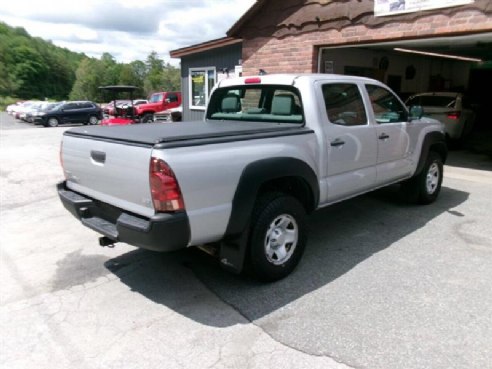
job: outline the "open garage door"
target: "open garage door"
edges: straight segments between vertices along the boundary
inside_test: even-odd
[[[376,79],[385,83],[397,93],[405,101],[414,94],[452,92],[464,97],[460,103],[461,107],[474,111],[472,127],[467,117],[468,128],[464,128],[456,134],[457,138],[473,131],[492,131],[492,122],[490,118],[490,105],[492,98],[492,32],[457,36],[395,41],[382,43],[347,45],[335,47],[323,47],[319,48],[318,69],[319,73],[331,73],[364,76]],[[452,106],[451,99],[441,98],[434,98],[435,105],[439,102],[446,106]],[[459,114],[452,115],[453,111],[449,109],[450,119],[460,119]],[[440,121],[448,118],[439,116]],[[429,103],[431,97],[424,100]],[[430,115],[433,109],[428,109]]]

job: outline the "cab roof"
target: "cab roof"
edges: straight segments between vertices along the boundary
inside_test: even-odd
[[[222,87],[242,85],[259,84],[294,85],[296,80],[305,80],[313,82],[319,80],[328,81],[330,80],[337,81],[341,80],[349,82],[367,82],[375,84],[380,84],[380,82],[369,78],[364,77],[335,74],[308,73],[306,74],[271,74],[224,79],[218,83],[217,87]]]

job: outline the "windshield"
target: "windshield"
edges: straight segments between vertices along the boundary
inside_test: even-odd
[[[163,94],[153,94],[151,97],[149,102],[153,103],[160,102],[163,100]]]
[[[213,94],[210,101],[207,113],[207,119],[216,120],[232,120],[249,121],[273,123],[288,123],[303,124],[303,117],[302,104],[299,93],[296,88],[290,86],[280,85],[256,85],[234,86],[216,89]]]

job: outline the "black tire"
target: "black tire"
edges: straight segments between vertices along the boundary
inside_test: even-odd
[[[91,115],[91,117],[90,115],[87,123],[90,125],[97,125],[99,122],[99,120],[97,116],[93,115]]]
[[[416,176],[406,181],[402,185],[402,189],[407,200],[412,203],[423,204],[430,204],[436,200],[440,191],[443,178],[443,165],[441,156],[436,152],[430,151],[428,155],[424,166],[421,172]]]
[[[270,193],[260,197],[256,203],[251,220],[251,231],[249,241],[249,268],[253,276],[263,281],[274,281],[284,278],[294,270],[301,258],[307,242],[307,218],[305,209],[296,198],[280,193]]]
[[[150,123],[154,122],[154,118],[153,114],[149,113],[145,114],[144,114],[141,120],[142,123]]]
[[[57,127],[59,124],[59,120],[55,117],[49,117],[45,125],[45,127]]]

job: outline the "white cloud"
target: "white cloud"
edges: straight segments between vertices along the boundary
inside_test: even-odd
[[[90,56],[98,57],[104,52],[110,52],[118,61],[127,62],[138,59],[143,60],[152,51],[156,51],[162,59],[169,61],[169,51],[225,36],[226,32],[256,0],[105,0],[87,0],[74,3],[66,1],[52,0],[39,1],[18,0],[7,2],[0,7],[0,20],[12,26],[23,26],[31,35],[51,40],[54,44],[78,52],[83,52]],[[176,65],[179,61],[170,61]]]

